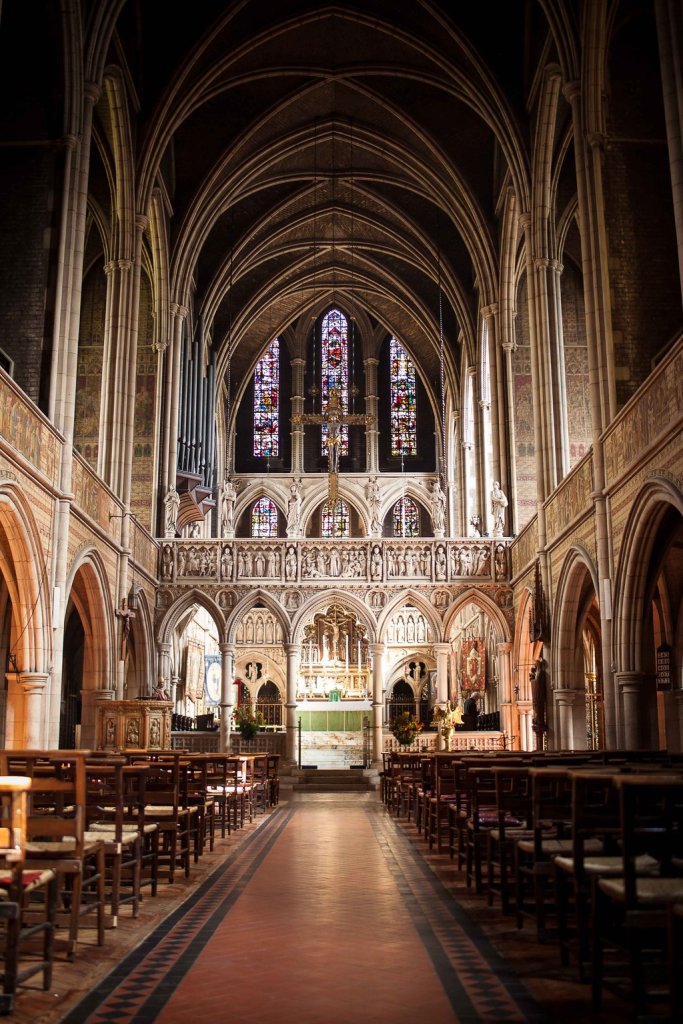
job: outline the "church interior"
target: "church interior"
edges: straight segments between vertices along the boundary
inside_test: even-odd
[[[434,0],[206,0],[193,4],[152,0],[6,0],[0,6],[0,609],[0,924],[5,925],[1,1009],[34,1020],[181,1020],[190,1003],[212,1018],[209,949],[216,969],[256,917],[274,937],[266,955],[294,1020],[340,1022],[458,1020],[567,1020],[578,1009],[606,1022],[656,1010],[668,1021],[683,1007],[683,530],[683,11],[679,0],[527,0],[511,3]],[[140,984],[129,1006],[102,974],[129,955],[138,922],[163,941],[176,904],[195,966],[168,970],[174,994]],[[350,976],[348,1004],[312,1000],[290,945],[313,933]],[[246,987],[236,999],[234,1020],[284,1020],[251,977],[258,948],[247,943],[232,965]],[[632,960],[625,1002],[608,994],[611,946],[624,944]],[[191,915],[209,914],[210,881],[226,917],[200,948],[189,935]],[[373,949],[384,922],[406,934],[390,977]],[[82,830],[35,823],[49,802],[60,821],[83,787]],[[528,910],[538,977],[528,980],[514,936]],[[97,911],[96,944],[76,940],[75,906]],[[298,882],[283,911],[268,900],[276,878]],[[320,866],[321,901],[298,887],[313,858]],[[366,973],[353,974],[353,926],[358,928]],[[664,970],[656,995],[647,968],[653,947]],[[49,990],[62,969],[70,994],[56,1003]],[[106,795],[119,812],[91,827]],[[98,997],[79,1004],[78,971]],[[541,978],[549,964],[560,973],[550,995]],[[346,875],[345,858],[355,858],[365,882]],[[416,904],[396,910],[391,885]],[[38,936],[44,946],[24,991]],[[331,892],[340,871],[347,904]],[[375,984],[384,1009],[366,1008]],[[130,887],[135,912],[117,908]]]

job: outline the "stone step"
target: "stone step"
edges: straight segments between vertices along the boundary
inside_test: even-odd
[[[330,792],[339,791],[369,791],[377,788],[378,780],[376,772],[366,772],[362,770],[340,769],[302,769],[294,772],[292,777],[293,789],[304,791]]]

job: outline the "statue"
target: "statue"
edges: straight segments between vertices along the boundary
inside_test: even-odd
[[[382,529],[382,524],[380,518],[380,490],[377,478],[374,474],[368,481],[366,492],[369,514],[370,534],[374,536],[381,535]]]
[[[382,573],[382,554],[379,545],[374,545],[372,549],[371,558],[371,577],[373,581],[377,581],[381,579]]]
[[[165,538],[174,538],[176,535],[176,522],[180,504],[180,497],[175,487],[171,485],[164,499],[165,533]]]
[[[432,486],[432,522],[435,537],[443,537],[445,532],[446,497],[441,486],[440,478],[436,477]]]
[[[301,499],[301,491],[299,479],[293,479],[290,488],[290,496],[288,500],[287,515],[287,537],[297,537],[300,533]]]
[[[295,580],[297,572],[297,560],[296,551],[293,545],[290,545],[287,549],[285,560],[286,572],[286,578],[289,580]]]
[[[223,537],[234,537],[234,514],[236,494],[236,488],[230,476],[226,476],[222,489],[221,500],[221,525]]]
[[[505,518],[505,510],[508,504],[508,500],[502,490],[498,481],[494,481],[491,493],[491,507],[493,519],[493,529],[492,533],[493,537],[502,537],[504,534]]]

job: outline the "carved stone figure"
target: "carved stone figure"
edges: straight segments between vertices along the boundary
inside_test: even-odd
[[[441,485],[438,476],[434,481],[432,487],[432,522],[435,537],[443,537],[445,532],[446,497]]]
[[[287,549],[285,560],[286,576],[287,580],[292,580],[296,579],[297,567],[297,561],[296,552],[294,546],[290,545]]]
[[[371,579],[374,581],[380,580],[382,575],[382,557],[379,545],[374,545],[371,554]]]
[[[164,545],[162,556],[162,579],[169,580],[172,578],[172,570],[173,566],[172,561],[172,549],[170,545]]]
[[[234,483],[228,475],[224,482],[221,497],[221,525],[223,537],[234,537],[234,516],[236,493],[236,489]]]
[[[229,580],[232,578],[233,566],[233,556],[231,548],[227,545],[222,548],[221,559],[221,575],[224,580]]]
[[[165,533],[165,537],[172,538],[176,536],[176,524],[180,503],[180,497],[174,486],[171,485],[164,499]]]
[[[380,518],[380,490],[377,478],[374,474],[370,478],[367,485],[366,493],[368,504],[370,531],[370,536],[377,536],[381,535],[382,525]]]
[[[492,533],[493,537],[502,537],[504,534],[505,518],[505,510],[508,504],[507,498],[503,492],[498,481],[495,481],[491,493],[491,506],[493,521],[493,529]]]
[[[438,581],[445,581],[446,577],[447,562],[446,561],[446,551],[444,546],[440,544],[437,546],[435,556],[435,579]]]
[[[299,481],[295,478],[290,485],[290,496],[288,500],[287,519],[287,537],[297,537],[300,533],[301,501],[301,490]]]

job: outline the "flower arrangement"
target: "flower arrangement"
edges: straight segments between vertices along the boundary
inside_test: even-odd
[[[449,736],[455,725],[462,723],[462,709],[448,700],[445,707],[436,707],[433,712],[432,720],[437,726],[445,737]]]
[[[233,720],[236,728],[240,733],[243,739],[252,739],[264,723],[264,719],[260,712],[254,712],[250,704],[243,704],[237,706],[233,712]]]
[[[390,726],[390,730],[395,739],[402,745],[408,745],[412,743],[422,730],[422,725],[414,715],[407,711],[403,711],[393,719]]]

